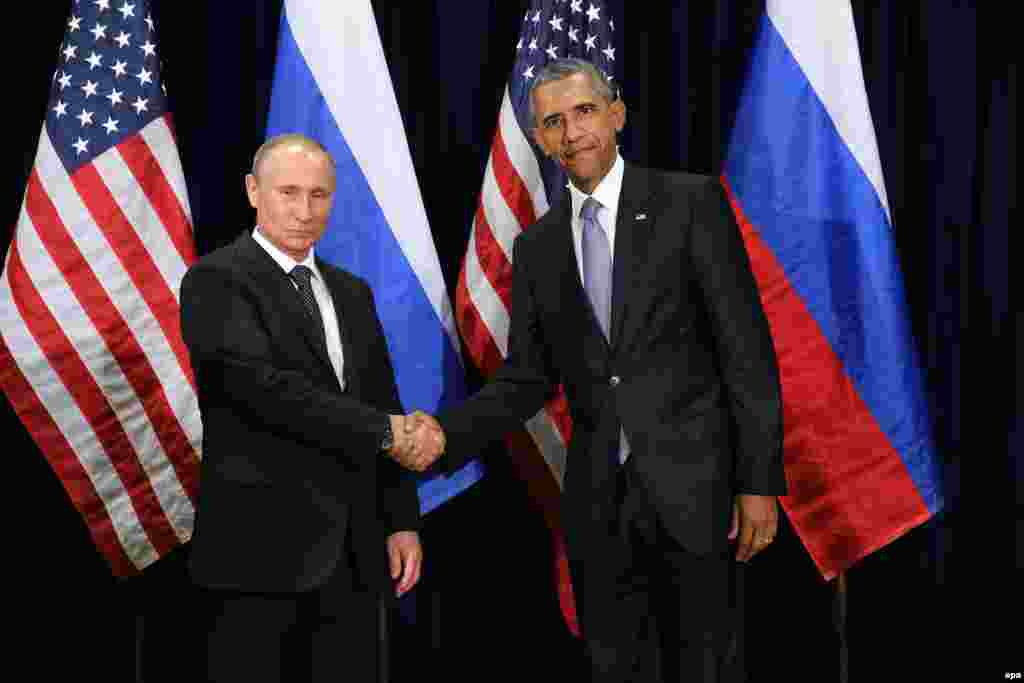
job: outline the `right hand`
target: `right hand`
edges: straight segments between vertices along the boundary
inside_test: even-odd
[[[394,443],[388,454],[403,467],[412,471],[423,472],[435,462],[444,451],[446,440],[442,429],[433,417],[421,411],[405,416],[391,415],[391,421]]]

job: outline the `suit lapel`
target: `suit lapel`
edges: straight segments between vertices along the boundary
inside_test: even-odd
[[[351,336],[354,318],[356,313],[352,304],[353,297],[350,289],[331,267],[317,257],[317,263],[331,296],[338,324],[344,361],[343,370],[346,392],[358,395],[358,374],[353,372],[353,368],[362,366],[355,357],[356,349]]]
[[[328,366],[332,367],[325,347],[312,327],[312,323],[300,300],[299,295],[290,277],[250,235],[246,234],[240,240],[240,249],[253,272],[263,281],[270,283],[270,293],[279,303],[286,318],[292,326],[298,329],[312,352]]]
[[[556,245],[550,252],[557,286],[555,290],[561,296],[562,302],[559,308],[566,329],[581,330],[590,325],[594,330],[594,334],[604,340],[604,336],[601,330],[582,282],[574,244],[571,222],[572,218],[572,204],[567,191],[560,202],[552,208],[554,224],[559,227],[554,232]]]
[[[614,252],[612,294],[612,312],[610,324],[612,350],[617,349],[621,342],[628,303],[632,295],[632,275],[637,265],[644,262],[650,245],[653,216],[650,206],[650,190],[648,178],[644,170],[627,164],[625,170],[617,215]]]

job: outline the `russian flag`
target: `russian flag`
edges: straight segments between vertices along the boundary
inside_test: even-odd
[[[780,501],[823,576],[828,579],[936,514],[943,506],[937,460],[920,370],[906,314],[903,284],[892,234],[893,228],[861,68],[852,12],[848,0],[769,0],[752,56],[749,74],[740,101],[722,178],[742,230],[772,329],[782,377],[785,426],[785,465],[790,494]]]
[[[367,280],[372,289],[390,351],[404,409],[435,413],[447,404],[464,401],[467,392],[453,316],[374,17],[369,0],[286,0],[282,16],[266,136],[299,131],[322,143],[336,159],[337,189],[328,229],[316,248],[318,256]],[[480,461],[473,461],[451,477],[427,474],[418,483],[421,511],[426,513],[479,480],[484,472]]]

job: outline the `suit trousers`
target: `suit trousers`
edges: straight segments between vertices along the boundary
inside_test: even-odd
[[[593,683],[719,682],[729,640],[731,585],[729,552],[699,556],[687,550],[668,534],[630,458],[617,472],[615,511],[609,536],[610,556],[623,558],[612,589],[614,593],[613,614],[580,614]],[[614,619],[615,628],[601,628],[599,637],[587,637],[589,619]],[[606,590],[598,586],[587,586],[585,577],[583,590]]]
[[[275,683],[309,681],[315,683],[345,681],[375,683],[378,679],[379,594],[368,589],[358,580],[353,556],[348,552],[322,587],[302,593],[252,593],[237,591],[211,590],[212,622],[207,638],[207,681],[214,682]]]

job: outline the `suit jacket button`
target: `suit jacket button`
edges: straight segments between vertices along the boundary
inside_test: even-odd
[[[619,385],[621,380],[619,376],[616,375],[609,378],[609,386],[614,387],[615,387]]]

